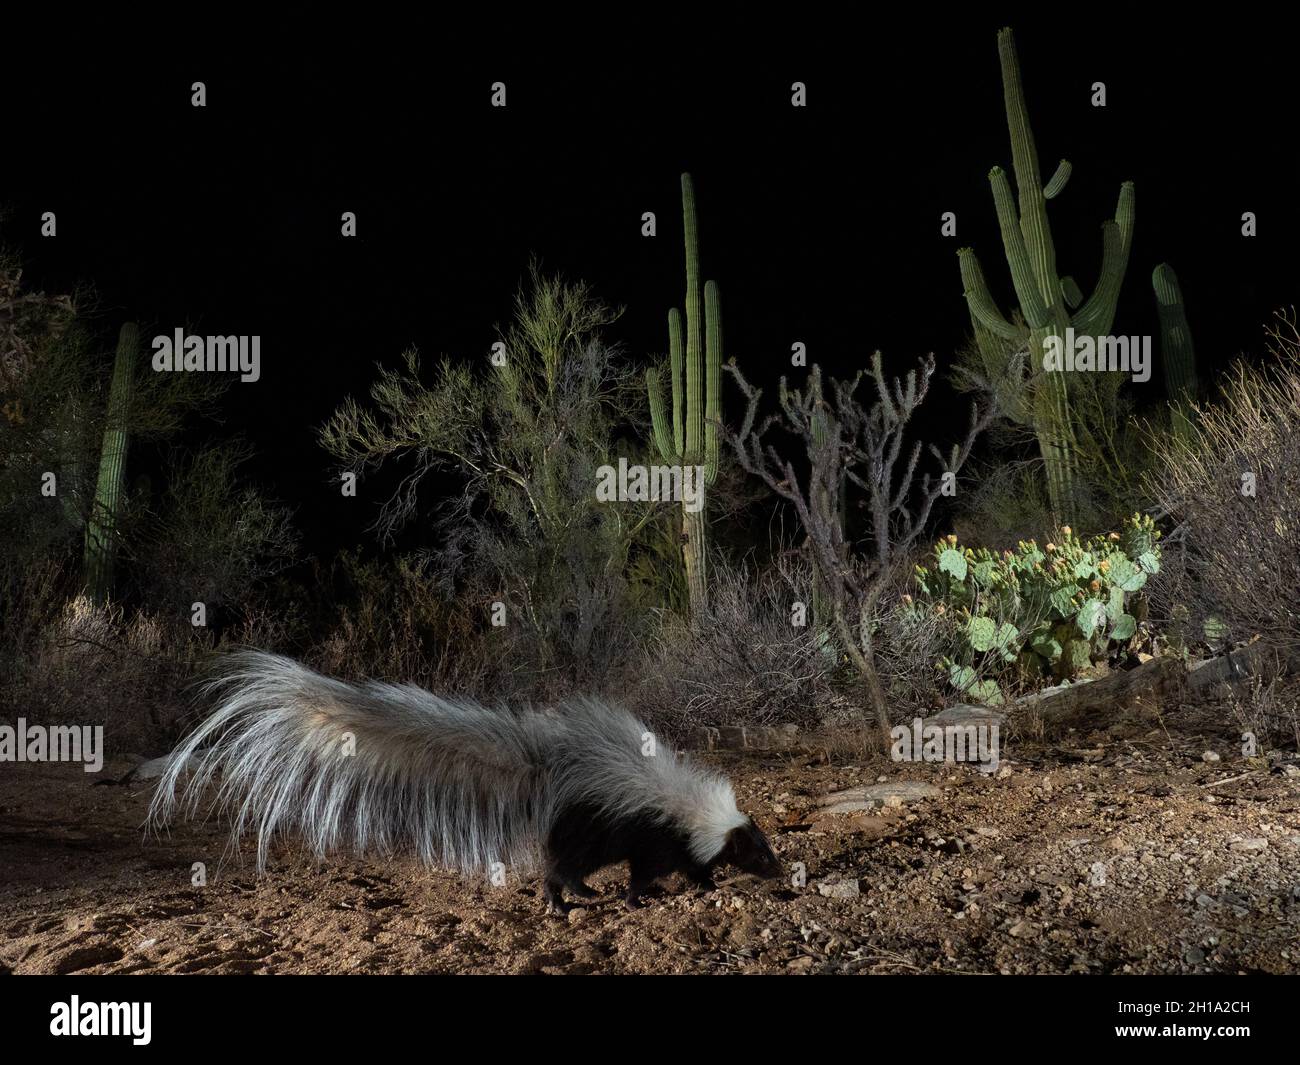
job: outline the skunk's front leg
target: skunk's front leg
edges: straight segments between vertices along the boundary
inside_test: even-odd
[[[642,906],[641,897],[651,886],[659,874],[657,869],[651,863],[641,860],[634,856],[629,862],[629,884],[625,897],[625,903],[629,909],[637,909]]]

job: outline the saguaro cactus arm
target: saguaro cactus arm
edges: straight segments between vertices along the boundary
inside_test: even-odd
[[[1175,431],[1183,435],[1190,427],[1187,408],[1196,399],[1198,384],[1193,340],[1187,320],[1183,297],[1176,273],[1168,263],[1161,263],[1154,269],[1152,278],[1161,330],[1161,352],[1168,395],[1175,408]]]
[[[1103,256],[1100,276],[1092,294],[1071,320],[1077,332],[1083,335],[1096,336],[1108,333],[1113,323],[1120,291],[1127,268],[1134,226],[1135,200],[1134,184],[1130,181],[1122,184],[1114,218],[1103,223]]]
[[[970,248],[963,248],[958,251],[965,296],[972,315],[976,322],[1000,338],[1012,340],[1021,337],[1025,331],[1007,320],[997,307],[988,287],[976,253]]]
[[[703,464],[705,468],[705,483],[711,486],[717,478],[719,453],[719,430],[721,418],[721,369],[724,356],[722,323],[719,288],[716,282],[710,281],[705,284],[706,381],[706,397]]]

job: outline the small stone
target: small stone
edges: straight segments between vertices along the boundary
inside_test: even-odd
[[[1217,763],[1221,761],[1220,755],[1216,752],[1211,750],[1207,750],[1201,756],[1203,761],[1207,763]]]
[[[1021,921],[1009,928],[1009,933],[1012,937],[1022,939],[1035,938],[1039,933],[1040,929],[1034,922],[1028,921]]]
[[[823,881],[818,883],[818,893],[825,897],[845,899],[858,897],[861,893],[859,884],[856,879],[846,879],[837,881]]]
[[[1263,837],[1248,837],[1235,840],[1229,844],[1231,850],[1250,852],[1257,852],[1266,850],[1268,846],[1268,840]]]

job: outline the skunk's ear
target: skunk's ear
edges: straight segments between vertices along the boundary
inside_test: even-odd
[[[772,876],[780,871],[779,862],[767,839],[750,817],[745,823],[731,830],[726,837],[726,841],[714,864],[735,866],[746,872],[762,876]]]

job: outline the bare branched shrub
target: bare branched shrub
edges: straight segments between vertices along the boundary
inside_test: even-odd
[[[816,725],[842,711],[846,701],[833,688],[838,656],[819,641],[806,611],[811,596],[812,568],[806,561],[784,554],[763,570],[750,563],[729,563],[720,558],[710,558],[710,624],[693,629],[684,618],[664,612],[661,627],[635,668],[635,676],[618,684],[628,690],[627,701],[670,738],[678,739],[699,725]]]
[[[1281,314],[1269,334],[1270,362],[1259,368],[1237,363],[1222,383],[1220,401],[1194,408],[1194,430],[1186,440],[1170,434],[1153,437],[1161,470],[1150,479],[1153,496],[1176,528],[1166,539],[1161,577],[1149,590],[1156,615],[1188,625],[1188,641],[1259,638],[1289,656],[1300,646],[1300,447],[1300,338],[1293,315]]]
[[[989,400],[973,402],[967,434],[945,454],[931,444],[939,476],[919,472],[922,442],[905,443],[911,419],[926,397],[936,364],[931,354],[903,379],[886,380],[878,351],[869,368],[846,382],[831,380],[829,397],[824,394],[820,367],[812,366],[805,390],[791,390],[781,378],[778,412],[756,424],[760,391],[748,383],[733,362],[727,367],[747,398],[747,411],[739,432],[722,429],[744,468],[793,505],[807,539],[808,552],[829,609],[832,633],[862,678],[870,706],[883,733],[891,727],[888,700],[879,675],[873,619],[882,596],[927,527],[933,506],[968,458],[976,439],[993,418],[997,407]],[[862,544],[850,544],[841,515],[844,492],[856,490],[869,524]],[[794,453],[807,460],[810,472],[801,480],[790,457],[765,440],[771,428],[778,428],[794,437]],[[856,390],[869,375],[876,395],[869,404],[858,397]]]

